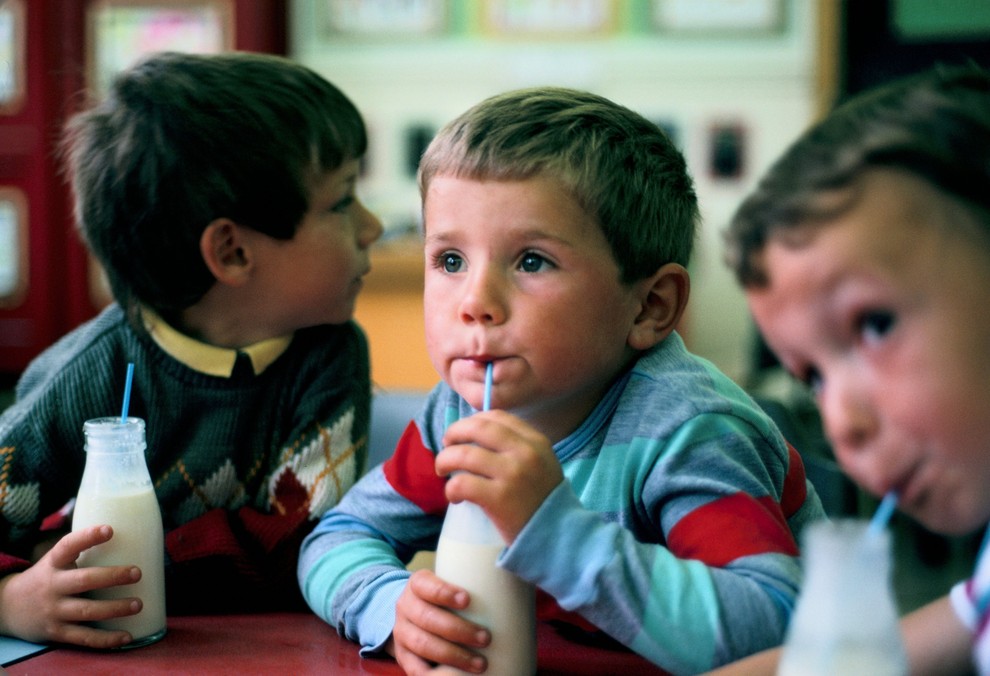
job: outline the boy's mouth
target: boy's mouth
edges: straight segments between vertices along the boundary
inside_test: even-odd
[[[917,465],[914,465],[901,475],[889,486],[888,491],[895,491],[900,497],[900,501],[902,505],[908,505],[915,500],[922,487],[919,481],[919,469]]]

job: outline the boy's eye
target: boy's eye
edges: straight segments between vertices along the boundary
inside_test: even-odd
[[[439,258],[439,265],[445,272],[454,273],[460,271],[463,266],[463,260],[459,255],[451,253],[444,253]]]
[[[332,205],[330,210],[335,213],[345,213],[355,201],[357,199],[352,195],[348,195]]]
[[[537,272],[547,265],[549,265],[549,261],[543,256],[533,252],[529,252],[523,255],[518,268],[524,272]]]
[[[806,370],[801,378],[801,379],[810,389],[813,395],[818,396],[821,392],[824,386],[824,380],[817,368],[811,367]]]
[[[882,310],[864,312],[859,318],[857,322],[857,328],[860,335],[867,341],[873,341],[881,339],[889,333],[896,323],[896,317],[893,312]]]

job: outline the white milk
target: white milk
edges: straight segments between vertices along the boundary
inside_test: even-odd
[[[863,646],[862,650],[856,649],[846,649],[841,653],[817,663],[803,662],[796,658],[792,657],[782,659],[777,672],[778,676],[818,676],[822,674],[833,674],[843,676],[903,676],[907,673],[903,667],[896,664],[891,660],[889,655],[879,652],[875,646]]]
[[[463,616],[489,629],[492,637],[489,647],[482,651],[488,661],[486,676],[525,676],[536,672],[536,640],[534,591],[532,586],[509,572],[497,567],[495,562],[505,545],[501,543],[479,543],[463,542],[441,534],[437,547],[435,572],[440,578],[464,588],[470,595],[470,604]]]
[[[803,534],[804,582],[788,627],[778,671],[778,676],[900,676],[909,673],[908,662],[900,630],[898,613],[890,581],[891,565],[890,534],[886,532],[870,534],[865,520],[836,519],[810,524]]]
[[[164,539],[160,509],[152,485],[133,493],[111,494],[81,491],[77,497],[73,519],[73,531],[91,526],[107,524],[113,528],[113,536],[110,541],[84,551],[78,559],[78,566],[137,565],[143,575],[138,583],[89,592],[90,598],[109,599],[140,597],[144,606],[138,614],[94,623],[99,628],[129,631],[135,641],[125,647],[137,647],[161,638],[166,629],[164,566]]]

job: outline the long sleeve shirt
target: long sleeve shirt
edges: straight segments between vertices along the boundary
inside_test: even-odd
[[[961,621],[973,633],[973,663],[981,676],[990,676],[990,545],[990,529],[988,529],[981,546],[973,576],[969,579],[954,585],[950,593],[950,599],[954,610]]]
[[[801,576],[795,535],[811,520],[825,517],[819,500],[806,479],[800,459],[754,402],[713,365],[688,353],[676,333],[640,358],[614,385],[578,429],[553,446],[565,477],[498,560],[498,565],[539,587],[538,615],[602,631],[672,673],[695,673],[780,643],[796,599]],[[435,549],[447,505],[443,478],[436,476],[433,463],[447,425],[476,411],[442,382],[406,431],[390,459],[364,477],[306,538],[300,558],[299,579],[306,599],[315,612],[368,652],[380,649],[393,629],[396,603],[409,575],[403,566],[416,551]]]
[[[129,415],[146,420],[146,457],[165,525],[167,606],[170,613],[305,608],[294,577],[300,542],[321,515],[338,501],[364,470],[370,409],[369,359],[365,337],[354,323],[300,330],[282,342],[260,367],[245,355],[185,340],[186,353],[207,351],[230,360],[227,374],[206,373],[175,357],[147,333],[133,330],[119,307],[114,305],[63,338],[31,363],[18,383],[15,403],[0,415],[0,576],[28,567],[33,547],[53,534],[45,530],[77,491],[85,462],[83,423],[90,418],[120,415],[127,363],[135,364]]]

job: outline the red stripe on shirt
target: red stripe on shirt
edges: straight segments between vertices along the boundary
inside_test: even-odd
[[[798,452],[788,442],[789,458],[788,471],[784,482],[781,506],[784,515],[789,518],[800,509],[806,500],[807,494],[806,476],[802,460]]]
[[[420,433],[414,422],[410,422],[396,446],[395,452],[383,465],[385,478],[395,491],[415,504],[428,514],[443,514],[448,506],[444,491],[446,479],[437,475],[435,471],[435,454],[423,445]]]
[[[700,560],[711,566],[723,566],[738,558],[750,555],[770,553],[780,553],[795,557],[798,553],[798,547],[788,527],[780,506],[771,497],[757,498],[744,493],[737,493],[711,502],[686,515],[671,530],[667,540],[668,548],[679,558]]]

